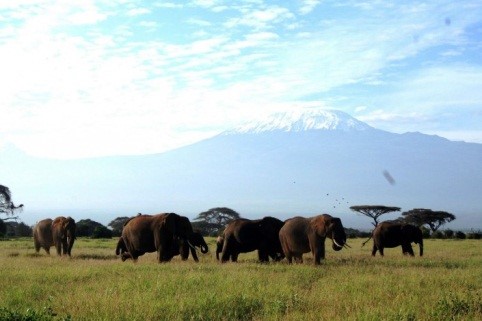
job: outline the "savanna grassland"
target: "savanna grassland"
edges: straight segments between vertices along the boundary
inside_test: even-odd
[[[72,258],[57,257],[53,247],[49,258],[43,251],[36,255],[31,238],[0,241],[0,320],[252,320],[482,320],[482,240],[425,240],[424,258],[402,256],[400,248],[385,250],[385,257],[371,257],[371,242],[361,248],[362,239],[349,239],[350,248],[335,253],[328,245],[326,259],[319,268],[312,266],[311,256],[305,255],[305,264],[289,266],[286,262],[263,264],[256,263],[256,253],[241,254],[238,263],[219,264],[214,257],[214,239],[209,237],[210,253],[200,256],[200,262],[174,260],[168,263],[158,264],[154,254],[141,256],[136,264],[131,261],[122,262],[114,255],[116,240],[95,240],[79,238],[73,247]],[[417,255],[419,247],[414,246]]]

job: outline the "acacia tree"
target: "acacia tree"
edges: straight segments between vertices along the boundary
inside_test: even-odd
[[[378,225],[379,221],[379,217],[384,214],[396,211],[400,211],[400,207],[393,207],[378,205],[361,205],[357,206],[351,206],[350,209],[361,214],[371,218],[375,221],[372,223],[375,227]]]
[[[200,230],[202,234],[207,235],[218,235],[224,228],[228,223],[235,219],[240,218],[240,214],[233,210],[229,208],[225,207],[215,207],[217,208],[212,208],[207,211],[200,213],[193,221],[193,227],[194,227]]]
[[[431,228],[432,233],[436,231],[443,225],[456,219],[455,215],[444,211],[434,211],[429,209],[417,208],[419,209],[414,209],[402,213],[403,221],[412,224],[419,226],[427,225]]]
[[[3,185],[0,185],[0,215],[7,215],[4,218],[0,217],[0,220],[6,221],[7,220],[13,219],[17,219],[18,217],[13,216],[15,212],[22,209],[23,208],[23,204],[18,205],[20,206],[15,206],[13,202],[11,197],[11,193],[8,187]]]
[[[108,225],[110,227],[111,227],[113,235],[116,236],[120,236],[122,233],[123,227],[126,221],[130,219],[129,217],[124,216],[122,217],[118,217],[111,221]]]

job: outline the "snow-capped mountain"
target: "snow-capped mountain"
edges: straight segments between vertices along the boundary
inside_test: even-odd
[[[303,110],[296,110],[274,114],[266,119],[259,121],[250,122],[225,133],[226,134],[258,133],[274,131],[296,132],[314,130],[335,130],[348,131],[355,130],[360,131],[374,129],[368,125],[343,112],[335,110],[311,109],[305,109]]]
[[[427,208],[452,212],[458,218],[447,228],[482,228],[480,193],[482,189],[482,144],[455,142],[439,137],[415,133],[395,134],[373,128],[339,111],[309,111],[278,114],[262,122],[254,123],[200,142],[161,154],[62,161],[32,158],[22,153],[0,151],[0,169],[9,169],[0,171],[0,183],[9,187],[13,193],[15,202],[25,204],[21,219],[30,224],[41,218],[67,214],[77,219],[91,218],[106,224],[118,216],[128,216],[139,213],[177,212],[192,218],[201,212],[213,207],[224,206],[232,208],[248,219],[269,215],[284,219],[297,215],[309,215],[328,213],[341,218],[346,227],[371,228],[370,221],[356,215],[348,208],[353,205],[383,205],[400,207],[405,211],[415,208]],[[392,219],[399,217],[399,212],[383,218]],[[391,181],[387,180],[386,173],[390,173]]]

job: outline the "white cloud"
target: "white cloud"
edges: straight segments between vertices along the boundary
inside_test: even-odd
[[[146,8],[142,8],[138,7],[140,8],[134,8],[127,11],[127,16],[138,16],[148,14],[152,11]]]
[[[232,28],[242,26],[247,26],[258,30],[268,28],[273,28],[275,24],[281,23],[293,19],[294,15],[287,9],[282,7],[276,6],[272,6],[265,9],[249,10],[243,13],[241,17],[238,17],[230,19],[225,23],[225,27]]]
[[[301,2],[303,3],[302,4],[299,10],[301,14],[305,15],[313,11],[316,6],[320,4],[320,1],[318,0],[305,0]]]

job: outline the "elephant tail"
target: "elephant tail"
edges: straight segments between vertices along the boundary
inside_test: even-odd
[[[373,235],[371,233],[370,236],[366,241],[362,243],[362,247],[365,246],[366,243],[371,240]]]

